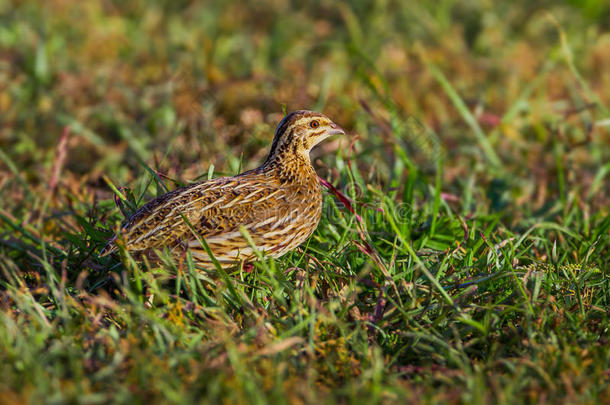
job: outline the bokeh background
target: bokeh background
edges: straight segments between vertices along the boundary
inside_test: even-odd
[[[603,0],[515,1],[293,1],[283,0],[227,1],[0,0],[0,402],[47,401],[104,403],[110,399],[191,403],[203,398],[241,403],[343,401],[393,402],[402,399],[451,403],[592,401],[609,400],[607,333],[610,287],[607,280],[610,184],[610,3]],[[218,281],[203,280],[206,288],[167,295],[154,279],[116,258],[97,259],[96,254],[124,216],[114,203],[117,188],[138,205],[168,188],[218,175],[231,175],[258,166],[265,158],[275,127],[285,112],[297,109],[321,110],[350,132],[347,137],[327,141],[311,154],[317,172],[350,198],[371,235],[357,232],[357,222],[332,194],[325,193],[325,217],[308,246],[277,264],[278,273],[233,274],[239,294],[252,300],[254,307],[238,306]],[[150,310],[140,277],[163,298]],[[437,284],[421,272],[417,256],[427,265]],[[463,308],[458,310],[445,304],[444,290]]]
[[[166,158],[157,168],[172,177],[189,181],[206,172],[211,163],[221,172],[234,173],[241,163],[248,169],[261,163],[284,104],[288,110],[307,108],[323,111],[360,138],[359,149],[369,151],[355,163],[365,166],[375,162],[383,168],[388,142],[412,142],[414,161],[434,165],[434,156],[409,126],[400,137],[385,136],[372,114],[385,121],[415,119],[437,136],[448,155],[445,173],[449,180],[463,181],[472,176],[490,182],[487,155],[475,133],[440,81],[435,69],[448,80],[504,167],[510,169],[509,184],[498,185],[513,191],[510,200],[543,203],[546,193],[556,191],[554,143],[558,138],[565,147],[560,152],[570,183],[584,187],[593,180],[598,164],[608,161],[608,123],[595,124],[607,117],[610,94],[610,7],[604,1],[516,2],[411,2],[375,1],[351,2],[317,1],[298,4],[287,1],[224,2],[152,1],[115,2],[111,1],[5,1],[0,2],[0,87],[1,147],[16,167],[27,169],[28,183],[45,182],[64,125],[72,127],[65,176],[94,185],[104,173],[121,186],[129,183],[142,172],[138,160],[152,164]]]

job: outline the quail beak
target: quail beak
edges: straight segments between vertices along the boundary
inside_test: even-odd
[[[331,123],[330,125],[331,129],[327,131],[327,133],[329,136],[336,135],[345,135],[346,133],[346,131],[335,123]]]

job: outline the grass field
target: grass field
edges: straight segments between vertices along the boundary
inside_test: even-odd
[[[247,3],[218,1],[0,1],[0,403],[315,403],[610,403],[610,5],[604,1],[363,1],[359,2],[264,0]],[[99,251],[129,211],[168,189],[212,176],[231,175],[257,166],[264,159],[283,108],[320,110],[349,131],[349,136],[324,142],[311,156],[319,175],[350,200],[351,208],[327,190],[322,220],[310,241],[281,259],[258,262],[252,271],[196,269],[191,261],[151,268],[126,256],[98,257]]]

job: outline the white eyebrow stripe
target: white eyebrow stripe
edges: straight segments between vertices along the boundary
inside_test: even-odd
[[[293,125],[295,125],[295,126],[303,123],[308,121],[309,119],[309,117],[304,117],[302,118],[301,118],[296,121],[295,121]]]

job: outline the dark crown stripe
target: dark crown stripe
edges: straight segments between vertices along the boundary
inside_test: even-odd
[[[297,110],[285,116],[280,122],[275,132],[274,138],[267,159],[267,163],[271,160],[276,156],[279,151],[280,146],[286,142],[281,141],[289,130],[295,131],[295,128],[293,126],[295,122],[302,118],[306,117],[319,116],[323,116],[323,115],[312,111],[304,110]],[[321,134],[324,131],[320,131]]]
[[[285,116],[280,122],[277,127],[271,147],[268,157],[268,159],[275,155],[278,147],[283,136],[293,123],[299,118],[303,115],[302,111],[295,111]]]

